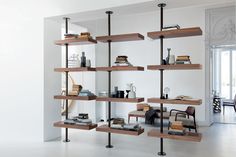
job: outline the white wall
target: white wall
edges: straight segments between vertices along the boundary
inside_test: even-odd
[[[33,140],[42,141],[43,137],[43,68],[43,48],[44,18],[52,16],[98,9],[116,6],[141,2],[146,0],[102,0],[98,1],[90,0],[85,1],[83,0],[39,0],[41,1],[24,0],[20,1],[16,0],[0,0],[0,18],[1,16],[0,32],[2,37],[0,40],[0,65],[2,74],[0,80],[1,94],[0,101],[0,123],[2,124],[0,136],[1,142],[6,141],[22,141]]]

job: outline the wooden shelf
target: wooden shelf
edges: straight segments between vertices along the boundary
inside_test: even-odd
[[[178,140],[185,141],[200,142],[202,137],[202,134],[198,133],[187,132],[186,134],[182,136],[178,135],[172,135],[168,134],[168,131],[166,130],[162,133],[160,133],[160,130],[154,129],[152,129],[152,130],[148,132],[148,136],[153,137],[164,138]]]
[[[55,98],[53,99],[61,99],[76,100],[95,100],[96,98],[96,96],[69,96],[57,95],[53,97]]]
[[[200,64],[177,64],[173,65],[148,65],[147,68],[149,70],[198,70],[202,69],[202,65]]]
[[[160,37],[169,38],[185,37],[194,36],[202,35],[202,29],[201,31],[200,27],[194,27],[190,28],[187,28],[171,30],[158,31],[152,32],[148,32],[147,36],[153,39],[160,39]]]
[[[96,68],[86,67],[76,67],[72,68],[55,68],[54,71],[57,72],[68,72],[66,71],[71,72],[81,72],[92,71],[96,71]]]
[[[62,121],[58,121],[60,122],[56,122],[52,125],[54,125],[54,127],[66,128],[77,129],[85,130],[89,130],[93,129],[97,127],[97,124],[85,125],[80,125],[76,124],[72,125],[68,124],[64,124],[64,122]]]
[[[144,130],[142,127],[140,130],[136,131],[123,130],[119,129],[113,129],[108,127],[108,125],[103,125],[98,127],[97,126],[96,131],[103,132],[108,132],[118,134],[130,135],[137,136],[143,133],[144,131]]]
[[[137,103],[145,101],[144,100],[144,98],[117,98],[103,97],[98,97],[97,96],[96,101],[100,101],[115,102],[122,102],[133,103]]]
[[[201,101],[203,100],[199,99],[183,100],[169,99],[152,98],[149,98],[148,101],[150,103],[156,103],[171,104],[178,104],[193,105],[199,105],[203,102]]]
[[[115,42],[120,42],[129,41],[144,40],[144,36],[138,33],[133,33],[129,34],[124,34],[118,35],[104,36],[100,36],[96,37],[96,40],[102,42],[107,43],[108,41]]]
[[[55,44],[58,45],[67,45],[65,44],[72,45],[83,45],[92,44],[96,44],[97,42],[97,41],[91,38],[77,38],[75,39],[69,39],[59,40],[55,41]]]
[[[136,66],[113,66],[111,67],[98,67],[97,66],[96,71],[144,71],[144,67]]]

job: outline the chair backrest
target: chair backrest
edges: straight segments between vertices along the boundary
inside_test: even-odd
[[[195,116],[195,108],[196,107],[188,106],[186,110],[186,112],[188,115]]]

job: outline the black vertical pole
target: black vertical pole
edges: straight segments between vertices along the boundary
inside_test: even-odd
[[[65,65],[67,69],[68,67],[68,44],[65,44],[65,50],[66,50],[65,54],[66,52],[65,57]],[[65,22],[65,33],[68,34],[68,24],[69,18],[66,17],[64,18]],[[66,71],[66,77],[65,75],[66,83],[66,96],[68,96],[68,71]],[[65,138],[64,142],[70,142],[70,140],[68,138],[68,128],[65,128]],[[68,119],[68,99],[66,99],[66,106],[65,104],[66,108],[66,117],[64,118]]]
[[[167,5],[163,3],[159,4],[158,3],[158,7],[160,7],[160,31],[162,31],[163,27],[163,7],[164,7]],[[163,70],[164,69],[160,70],[160,98],[163,99]],[[160,120],[160,132],[163,133],[163,103],[161,103],[160,106],[161,111],[159,112],[161,113]],[[163,38],[165,37],[161,36],[160,39],[160,64],[164,64],[162,63],[163,57]],[[160,156],[165,156],[166,154],[163,150],[163,138],[160,138],[160,152],[157,154]]]
[[[108,36],[112,35],[111,34],[111,14],[114,12],[110,11],[106,11],[106,13],[108,16]],[[111,42],[109,39],[108,44],[108,67],[111,67]],[[111,94],[111,71],[108,71],[108,95],[110,98]],[[108,127],[111,127],[111,102],[108,102]],[[113,148],[113,146],[111,144],[111,134],[109,131],[108,136],[108,146],[107,144],[106,148]]]

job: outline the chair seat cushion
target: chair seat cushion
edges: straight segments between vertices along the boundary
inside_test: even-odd
[[[163,112],[163,118],[165,119],[169,119],[170,115],[170,112]],[[161,113],[159,112],[157,113],[159,118],[161,117]],[[172,112],[172,116],[175,116],[176,114],[176,112]],[[177,117],[186,117],[184,115],[180,115]]]
[[[190,119],[183,117],[179,117],[178,115],[177,120],[178,121],[182,121],[183,122],[183,126],[194,126],[192,127],[196,126],[194,124],[194,120],[190,118]],[[175,120],[175,116],[171,116],[169,119],[170,123],[174,122]]]
[[[132,115],[143,116],[145,117],[145,113],[147,112],[141,111],[132,111],[128,113],[130,114],[128,115]]]

